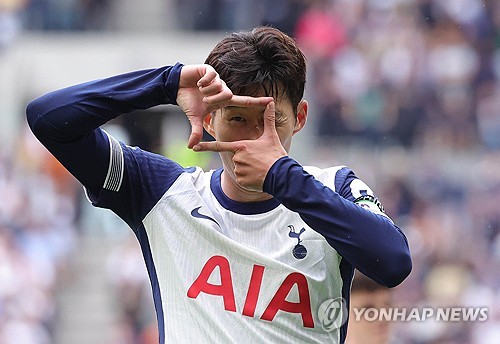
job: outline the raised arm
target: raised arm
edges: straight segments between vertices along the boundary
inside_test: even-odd
[[[411,259],[406,238],[402,231],[387,217],[382,214],[378,214],[354,203],[354,198],[350,190],[352,185],[365,185],[346,168],[337,173],[335,191],[328,187],[305,171],[301,165],[289,157],[280,142],[275,126],[275,104],[271,101],[264,112],[264,132],[258,139],[228,142],[202,142],[193,147],[197,151],[232,151],[237,182],[247,189],[267,192],[289,209],[298,213],[308,225],[322,235],[335,250],[354,267],[383,285],[392,287],[402,282],[411,271]],[[362,202],[377,202],[366,196]]]
[[[29,103],[26,110],[28,123],[34,134],[41,142],[89,191],[97,194],[102,187],[107,174],[110,157],[110,141],[105,133],[98,128],[105,123],[118,116],[139,109],[144,109],[167,103],[175,103],[180,73],[182,65],[178,64],[174,66],[148,70],[138,71],[80,84],[48,93],[36,99]]]
[[[178,64],[161,68],[138,71],[89,82],[69,87],[46,94],[28,104],[27,109],[27,119],[30,127],[35,135],[41,142],[85,187],[88,195],[93,204],[101,207],[110,208],[123,218],[133,227],[183,171],[178,164],[164,157],[126,146],[113,138],[98,127],[122,114],[163,104],[177,104],[186,114],[192,125],[192,133],[188,145],[192,145],[201,139],[202,131],[200,124],[206,115],[217,108],[227,105],[253,106],[267,103],[270,99],[234,96],[210,65],[184,65]],[[139,203],[141,208],[135,209]]]

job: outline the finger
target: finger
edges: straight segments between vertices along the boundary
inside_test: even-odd
[[[191,117],[189,118],[191,125],[191,133],[188,142],[188,148],[192,148],[192,147],[200,142],[203,136],[203,119],[199,117]]]
[[[205,87],[211,84],[218,76],[217,72],[209,65],[203,65],[201,70],[199,70],[200,75],[204,75],[198,80],[197,85],[199,87]]]
[[[203,99],[204,102],[208,104],[208,105],[221,107],[226,105],[232,98],[233,94],[229,88],[228,88],[223,80],[221,80],[221,88],[218,92],[214,92],[210,95],[206,95]]]
[[[276,119],[275,109],[275,105],[274,101],[272,101],[268,103],[264,112],[264,134],[268,134],[277,135],[275,123]]]
[[[209,84],[199,86],[199,89],[202,94],[206,96],[219,93],[223,91],[227,86],[225,84],[220,78],[217,74],[211,81]]]
[[[229,106],[248,107],[266,107],[269,103],[273,101],[273,97],[260,97],[242,96],[234,95],[231,99],[227,105]]]
[[[194,145],[193,150],[199,152],[205,151],[218,152],[236,152],[238,149],[238,143],[236,142],[226,142],[216,141],[213,141],[209,142],[199,142],[198,144]]]

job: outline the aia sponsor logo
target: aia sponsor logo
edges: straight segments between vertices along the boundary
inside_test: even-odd
[[[250,317],[257,317],[262,320],[269,321],[273,321],[279,311],[296,314],[301,318],[303,327],[310,328],[314,328],[314,322],[312,314],[309,287],[307,279],[302,273],[296,272],[292,272],[285,277],[271,299],[267,304],[263,312],[256,314],[256,310],[259,303],[263,278],[266,271],[265,266],[254,264],[251,271],[247,271],[250,275],[245,300],[236,300],[234,291],[233,278],[231,270],[231,266],[227,258],[223,256],[216,255],[208,259],[198,276],[187,291],[187,297],[195,299],[202,293],[222,298],[223,306],[226,311],[236,312],[240,309],[242,315]],[[221,284],[214,284],[209,282],[209,280],[219,280]],[[216,279],[211,279],[212,274],[219,274]],[[298,300],[297,302],[287,301],[291,299]],[[289,294],[292,294],[293,298],[289,298]],[[237,280],[240,284],[242,279]]]

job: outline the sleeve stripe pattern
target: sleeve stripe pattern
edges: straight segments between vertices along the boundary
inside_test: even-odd
[[[111,191],[118,192],[121,186],[123,178],[124,166],[124,158],[122,148],[119,142],[113,137],[106,132],[106,134],[108,137],[110,145],[110,157],[108,171],[104,184],[103,188]]]

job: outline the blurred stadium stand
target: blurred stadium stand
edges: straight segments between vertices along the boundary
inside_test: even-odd
[[[327,165],[347,164],[376,191],[388,213],[408,234],[414,261],[414,271],[403,284],[393,290],[397,306],[488,306],[490,319],[483,323],[410,322],[394,324],[394,344],[496,344],[500,335],[500,279],[497,272],[500,265],[500,59],[500,2],[492,0],[334,0],[144,0],[0,0],[0,261],[0,344],[90,343],[155,344],[155,321],[146,273],[138,247],[130,232],[114,215],[87,205],[80,188],[32,137],[25,127],[24,108],[29,100],[45,92],[74,83],[137,69],[176,63],[200,63],[224,33],[261,24],[272,24],[295,36],[308,56],[309,74],[306,99],[310,102],[309,124],[294,142],[292,155],[306,164]],[[146,113],[134,113],[107,125],[109,130],[125,141],[162,153],[179,150],[188,134],[187,123],[175,107],[159,107]],[[127,268],[117,271],[116,260],[126,261]],[[210,159],[198,163],[211,167]],[[184,154],[178,158],[194,161]]]

